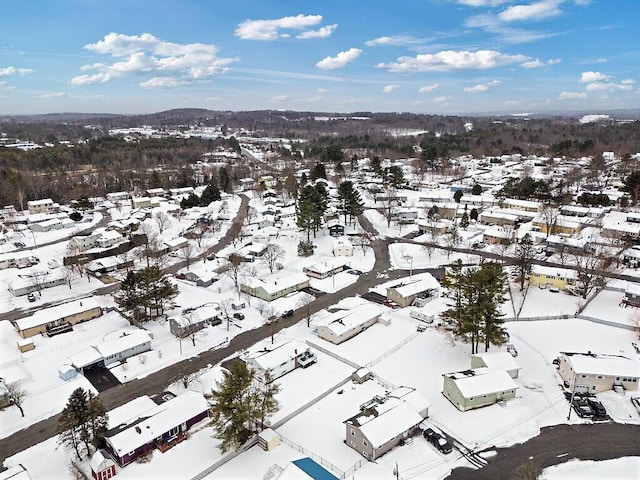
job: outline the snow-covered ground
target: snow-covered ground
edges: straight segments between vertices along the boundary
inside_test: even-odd
[[[601,461],[585,461],[571,460],[562,464],[546,468],[538,480],[600,480],[605,479],[628,480],[634,480],[640,478],[640,458],[636,457],[625,457],[623,458]]]

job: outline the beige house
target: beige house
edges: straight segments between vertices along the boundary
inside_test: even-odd
[[[102,310],[99,304],[93,298],[87,298],[36,311],[33,315],[19,319],[14,322],[16,329],[22,338],[26,338],[41,334],[53,335],[65,331],[71,330],[73,325],[102,316]]]
[[[27,202],[27,207],[30,215],[46,213],[54,213],[58,210],[59,206],[58,204],[54,203],[52,199],[48,198],[47,199],[33,200]]]
[[[619,355],[614,355],[587,353],[571,353],[565,352],[560,354],[559,375],[569,384],[569,388],[574,391],[595,393],[610,390],[616,385],[620,385],[626,390],[637,390],[640,377],[640,363],[634,359]]]
[[[491,405],[499,401],[513,399],[518,388],[511,375],[504,370],[482,367],[458,372],[443,374],[443,394],[460,412]]]
[[[354,248],[352,242],[346,237],[339,237],[334,240],[333,245],[333,253],[335,257],[342,256],[346,256],[350,257],[353,256]]]
[[[387,298],[392,301],[396,302],[401,307],[406,307],[412,305],[417,298],[427,301],[438,297],[440,288],[439,282],[429,273],[415,275],[409,279],[402,279],[400,283],[387,288]]]
[[[316,326],[316,333],[318,337],[335,344],[339,344],[357,335],[379,321],[380,316],[382,312],[380,307],[373,304],[363,304],[352,310],[340,310],[333,313],[327,318],[314,322]]]

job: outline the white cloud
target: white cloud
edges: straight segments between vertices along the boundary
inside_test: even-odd
[[[487,91],[491,88],[495,87],[501,84],[501,82],[497,80],[493,80],[493,81],[486,83],[480,84],[474,85],[476,86],[464,88],[464,91],[472,93],[483,92]]]
[[[32,69],[22,68],[18,68],[13,66],[9,66],[4,68],[0,68],[0,76],[5,76],[18,75],[23,76],[27,74],[31,73],[34,71]]]
[[[561,92],[558,98],[561,100],[582,99],[587,98],[587,93],[583,92],[569,92],[563,91],[565,92]]]
[[[384,36],[376,38],[372,40],[366,41],[365,44],[367,46],[410,46],[424,43],[424,40],[415,37],[398,35],[396,36]]]
[[[4,81],[0,81],[0,90],[11,90],[15,89],[15,86],[13,86]]]
[[[439,87],[439,84],[435,83],[437,84],[426,85],[421,87],[420,86],[419,93],[428,93],[432,91],[433,91]]]
[[[607,63],[608,61],[608,59],[606,58],[599,58],[595,61],[598,63]]]
[[[433,54],[420,54],[415,57],[400,56],[397,61],[393,63],[385,64],[381,63],[376,65],[377,68],[382,68],[392,72],[413,72],[440,71],[442,72],[460,70],[482,70],[517,63],[521,63],[531,60],[523,55],[510,55],[491,50],[479,50],[474,52],[466,51],[456,51],[448,50]]]
[[[296,36],[296,38],[300,39],[319,38],[325,38],[330,36],[337,27],[337,24],[333,24],[322,27],[318,30],[314,30],[306,31]]]
[[[357,48],[350,48],[349,50],[340,52],[334,57],[327,57],[320,61],[316,63],[316,67],[325,70],[330,70],[344,67],[348,63],[356,59],[362,52],[362,50]]]
[[[620,83],[610,82],[592,82],[587,85],[586,88],[587,91],[598,92],[628,91],[633,90],[635,81],[631,80],[626,80]]]
[[[457,0],[457,3],[463,5],[474,7],[493,7],[498,6],[510,0]]]
[[[581,74],[580,83],[585,83],[598,82],[607,81],[611,79],[611,77],[600,72],[586,71]]]
[[[438,96],[440,97],[436,97],[432,100],[436,103],[445,103],[451,100],[451,97],[447,96]]]
[[[107,82],[123,76],[155,73],[156,77],[143,81],[140,85],[146,88],[173,88],[181,84],[209,78],[227,71],[226,65],[238,59],[217,57],[218,48],[213,45],[197,43],[181,44],[163,41],[148,33],[132,36],[115,33],[109,33],[101,40],[95,43],[85,45],[84,49],[100,54],[123,59],[112,63],[98,62],[81,66],[81,71],[96,71],[96,73],[81,75],[72,78],[70,82],[75,85],[86,85]]]
[[[391,84],[383,87],[383,93],[389,93],[393,91],[399,87],[399,85]]]
[[[560,14],[562,12],[558,7],[562,0],[542,0],[528,5],[520,5],[510,6],[498,14],[499,19],[505,22],[519,21],[536,20],[552,17]]]
[[[319,93],[324,93],[328,91],[327,89],[323,88],[318,88],[316,91]]]
[[[171,89],[175,88],[184,83],[184,82],[172,77],[155,77],[143,82],[139,85],[144,88],[155,89]]]
[[[555,58],[557,59],[551,59],[547,61],[547,64],[550,65],[560,64],[563,61],[559,58]]]
[[[282,102],[288,100],[289,96],[287,95],[278,95],[280,96],[275,96],[270,99],[274,102]]]
[[[537,58],[534,60],[522,63],[521,66],[524,68],[532,69],[533,68],[538,68],[544,66],[545,64]]]
[[[65,92],[48,92],[40,95],[38,96],[41,98],[65,98],[69,97],[69,94]]]
[[[308,15],[298,14],[300,15],[283,17],[279,19],[269,20],[246,20],[238,25],[235,31],[235,35],[241,39],[248,40],[256,40],[269,41],[291,36],[285,33],[280,33],[280,29],[286,29],[303,30],[318,25],[322,20],[322,15]]]

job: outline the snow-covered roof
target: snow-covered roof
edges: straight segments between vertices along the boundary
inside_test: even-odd
[[[334,269],[342,267],[348,264],[351,261],[342,257],[337,257],[335,258],[331,257],[322,261],[309,266],[303,270],[313,272],[320,274],[324,274],[333,271]]]
[[[512,377],[504,370],[498,370],[482,367],[474,369],[458,372],[444,374],[444,376],[454,380],[462,395],[467,398],[510,390],[514,390],[518,388]]]
[[[103,358],[101,354],[95,347],[91,346],[80,351],[68,357],[72,365],[77,368],[82,368],[89,365],[92,365],[98,362]]]
[[[31,480],[31,477],[23,465],[19,464],[20,465],[13,466],[2,472],[0,472],[0,480]]]
[[[386,442],[419,424],[423,419],[419,413],[406,402],[393,398],[389,398],[382,404],[375,405],[376,414],[372,414],[368,416],[361,415],[356,418],[361,432],[370,442],[374,448],[378,448]]]
[[[172,248],[178,248],[188,243],[188,240],[184,237],[177,237],[177,238],[166,240],[163,243],[169,247]]]
[[[474,354],[472,357],[481,358],[486,367],[493,369],[499,369],[507,371],[521,368],[514,358],[509,352],[503,351],[499,352],[487,352]]]
[[[430,273],[420,274],[420,278],[414,278],[412,282],[411,280],[403,285],[388,287],[395,289],[398,294],[406,298],[423,292],[428,290],[437,289],[441,286],[439,283]]]
[[[146,418],[137,424],[111,436],[107,437],[110,444],[119,455],[124,455],[149,442],[185,422],[208,410],[207,400],[198,392],[188,391],[165,402],[142,414],[137,418]]]
[[[388,396],[399,399],[409,404],[412,408],[418,412],[426,411],[431,405],[429,401],[413,387],[401,386],[389,392]]]
[[[348,311],[342,310],[335,312],[330,316],[317,322],[316,325],[320,326],[324,326],[338,336],[357,327],[370,321],[381,314],[382,309],[374,304],[363,304],[352,310]]]
[[[287,362],[309,349],[309,346],[302,342],[297,340],[290,340],[290,341],[274,346],[268,351],[259,350],[255,352],[248,353],[247,358],[251,360],[251,362],[259,367],[264,371],[268,371],[275,367]]]
[[[68,316],[88,311],[100,307],[97,301],[92,298],[85,298],[85,299],[73,301],[52,307],[43,309],[36,311],[33,315],[16,320],[16,326],[22,331],[38,326],[46,324]]]
[[[640,284],[629,282],[628,283],[627,287],[624,294],[636,296],[640,296]]]
[[[574,372],[578,374],[585,374],[615,376],[622,376],[640,378],[640,363],[636,360],[631,359],[620,355],[594,354],[583,354],[579,353],[569,354],[565,353],[566,360],[571,366]]]
[[[549,277],[555,277],[569,279],[573,279],[577,278],[577,272],[574,270],[557,267],[550,267],[536,264],[531,267],[531,273],[535,275],[543,275]]]
[[[280,291],[303,283],[308,281],[308,277],[302,273],[295,273],[289,272],[285,274],[278,272],[278,273],[268,277],[263,280],[255,277],[249,277],[244,280],[244,285],[250,288],[254,289],[262,287],[268,294],[274,294]]]
[[[90,466],[92,472],[98,472],[100,467],[102,463],[106,460],[112,464],[113,464],[113,461],[104,450],[98,449],[94,453],[91,459]]]
[[[123,332],[120,336],[114,339],[104,341],[99,343],[95,347],[102,356],[106,358],[114,354],[126,351],[127,349],[136,347],[145,343],[151,341],[151,335],[145,330],[140,329],[136,330]]]

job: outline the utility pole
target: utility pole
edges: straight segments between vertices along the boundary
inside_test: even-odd
[[[395,476],[396,480],[398,480],[400,479],[399,474],[399,470],[397,462],[395,464],[395,469],[394,467],[393,473]]]

